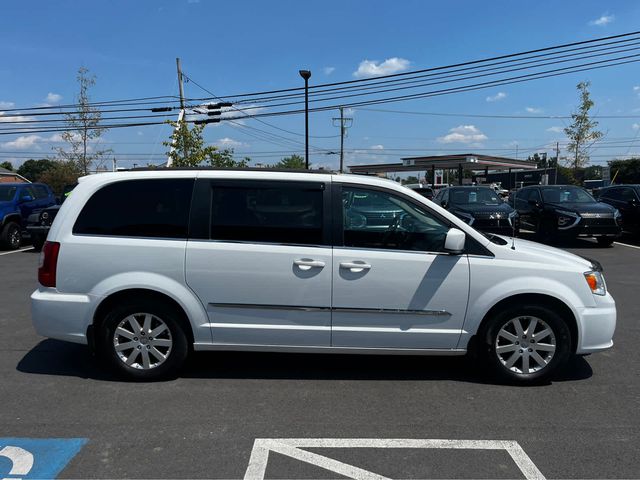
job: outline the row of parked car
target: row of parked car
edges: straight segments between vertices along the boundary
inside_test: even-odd
[[[458,186],[441,188],[436,194],[428,187],[412,188],[456,215],[470,225],[483,232],[513,236],[517,236],[521,228],[534,232],[539,240],[547,242],[566,240],[579,237],[593,237],[602,246],[609,246],[620,236],[623,230],[637,233],[640,229],[640,185],[616,185],[600,189],[596,194],[597,198],[581,187],[566,185],[543,186],[536,185],[524,187],[512,193],[506,202],[493,188],[486,186]]]

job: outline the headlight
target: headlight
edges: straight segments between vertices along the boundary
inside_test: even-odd
[[[580,218],[579,215],[573,212],[565,211],[561,210],[557,210],[558,217],[557,222],[559,228],[569,228],[579,221]]]
[[[472,225],[475,219],[472,215],[464,212],[456,211],[455,214],[459,217],[463,219],[464,221],[470,225]]]
[[[584,276],[593,294],[602,296],[606,295],[606,284],[603,276],[601,272],[595,271],[584,272]]]

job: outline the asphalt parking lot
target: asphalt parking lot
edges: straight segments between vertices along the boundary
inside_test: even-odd
[[[640,359],[639,242],[623,239],[626,244],[603,249],[586,240],[565,248],[602,262],[609,289],[618,303],[618,326],[613,350],[585,358],[574,358],[566,370],[547,385],[527,388],[497,385],[462,358],[271,354],[203,353],[194,356],[180,378],[166,382],[142,384],[121,382],[102,369],[85,347],[39,338],[30,326],[29,295],[36,286],[37,254],[29,250],[0,256],[2,283],[0,295],[0,477],[20,473],[1,448],[10,443],[30,445],[26,439],[75,439],[74,445],[32,443],[35,458],[31,474],[41,461],[38,451],[60,453],[61,478],[241,478],[246,476],[274,478],[519,478],[542,476],[549,478],[635,478],[639,476],[640,414]]]

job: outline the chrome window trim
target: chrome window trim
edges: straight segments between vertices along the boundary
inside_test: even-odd
[[[343,313],[366,313],[389,314],[407,314],[433,316],[449,316],[452,314],[445,310],[425,310],[409,309],[387,308],[370,308],[348,307],[323,307],[287,305],[259,304],[225,303],[209,303],[209,307],[222,308],[249,309],[280,310],[313,312],[316,311],[327,311]]]

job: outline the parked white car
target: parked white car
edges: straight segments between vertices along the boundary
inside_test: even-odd
[[[38,289],[31,295],[33,322],[40,335],[92,346],[121,373],[137,379],[153,379],[176,373],[191,350],[224,350],[461,355],[474,347],[503,378],[523,384],[547,379],[571,354],[583,355],[611,348],[617,313],[598,264],[561,250],[522,240],[486,235],[414,192],[388,180],[353,175],[242,170],[156,170],[108,173],[84,177],[56,216],[42,253]]]

